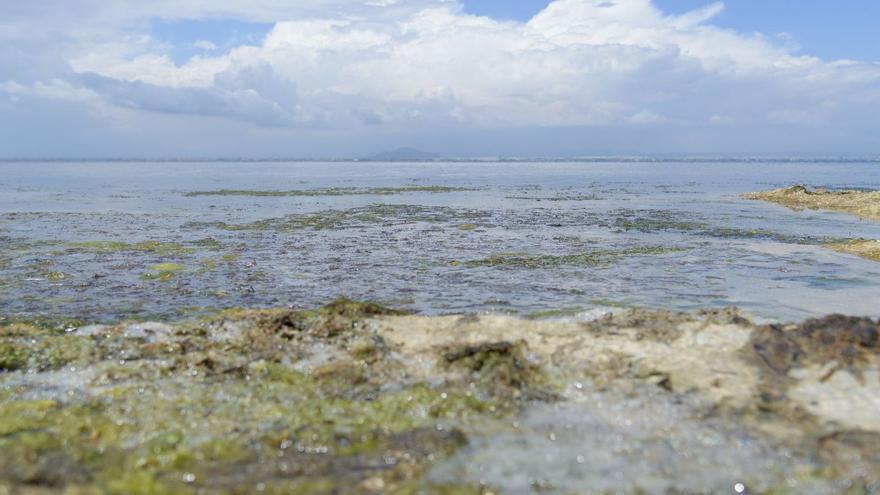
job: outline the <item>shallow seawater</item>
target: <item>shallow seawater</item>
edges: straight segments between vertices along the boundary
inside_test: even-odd
[[[823,248],[822,243],[849,238],[880,238],[880,226],[845,214],[814,211],[795,212],[772,204],[739,199],[741,193],[801,183],[817,187],[880,189],[880,167],[875,163],[490,163],[72,162],[0,162],[0,307],[5,317],[63,316],[98,322],[126,319],[175,319],[228,307],[281,306],[311,307],[342,295],[432,314],[491,311],[528,315],[550,314],[563,307],[572,316],[608,307],[635,306],[685,310],[736,305],[765,320],[793,320],[834,312],[880,317],[880,264]]]
[[[792,493],[826,494],[841,493],[843,488],[828,481],[803,479],[802,473],[811,471],[812,461],[762,438],[714,420],[695,421],[698,408],[682,399],[673,400],[656,388],[644,387],[638,394],[596,390],[582,384],[579,394],[567,403],[537,405],[515,421],[511,430],[504,433],[475,438],[469,446],[432,469],[428,478],[439,480],[461,480],[492,487],[505,494],[641,493],[650,494],[686,493],[773,493],[788,484]]]

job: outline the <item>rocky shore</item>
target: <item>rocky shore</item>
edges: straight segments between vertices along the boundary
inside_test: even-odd
[[[816,209],[845,212],[866,220],[880,221],[880,191],[846,190],[830,190],[822,188],[811,190],[801,184],[789,187],[769,191],[749,193],[742,196],[746,199],[761,200],[776,203],[797,210]]]
[[[799,211],[808,209],[844,212],[865,220],[876,221],[880,220],[880,191],[842,190],[835,190],[819,189],[811,190],[801,184],[791,187],[762,192],[756,192],[743,195],[745,199],[768,201]],[[875,261],[880,261],[880,240],[874,239],[850,239],[845,241],[830,242],[825,245],[834,251],[851,254]]]
[[[0,328],[0,494],[239,494],[262,493],[292,494],[761,493],[879,493],[880,486],[880,324],[870,319],[834,316],[788,325],[758,325],[736,309],[683,314],[654,310],[622,309],[587,322],[570,319],[526,320],[492,315],[420,317],[365,303],[340,300],[314,310],[228,310],[213,317],[173,324],[145,323],[60,328],[18,322]]]

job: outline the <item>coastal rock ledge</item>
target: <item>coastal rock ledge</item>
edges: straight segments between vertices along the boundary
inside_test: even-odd
[[[795,324],[757,325],[735,308],[684,314],[658,310],[621,310],[587,322],[568,319],[528,320],[496,315],[424,317],[342,299],[315,310],[228,310],[209,318],[172,324],[138,323],[58,329],[25,322],[0,324],[0,494],[234,494],[257,493],[325,494],[730,493],[880,493],[880,324],[870,319],[836,315]]]

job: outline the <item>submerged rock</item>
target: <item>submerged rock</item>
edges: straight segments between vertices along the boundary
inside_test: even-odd
[[[880,240],[871,240],[857,239],[848,241],[829,243],[824,246],[838,252],[856,255],[874,261],[880,261]]]
[[[736,482],[753,493],[875,493],[880,491],[877,439],[880,434],[880,324],[870,319],[833,316],[796,325],[757,326],[736,309],[688,314],[646,310],[621,310],[590,322],[525,320],[502,316],[418,317],[371,304],[341,299],[316,310],[228,310],[206,320],[169,324],[143,323],[61,329],[17,323],[0,326],[0,489],[10,493],[328,493],[452,494],[465,493],[702,493],[730,491]]]

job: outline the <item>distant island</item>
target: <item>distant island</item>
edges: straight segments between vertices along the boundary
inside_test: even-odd
[[[391,151],[387,151],[361,159],[367,161],[429,161],[444,160],[443,156],[438,154],[427,152],[413,148],[404,147]]]

